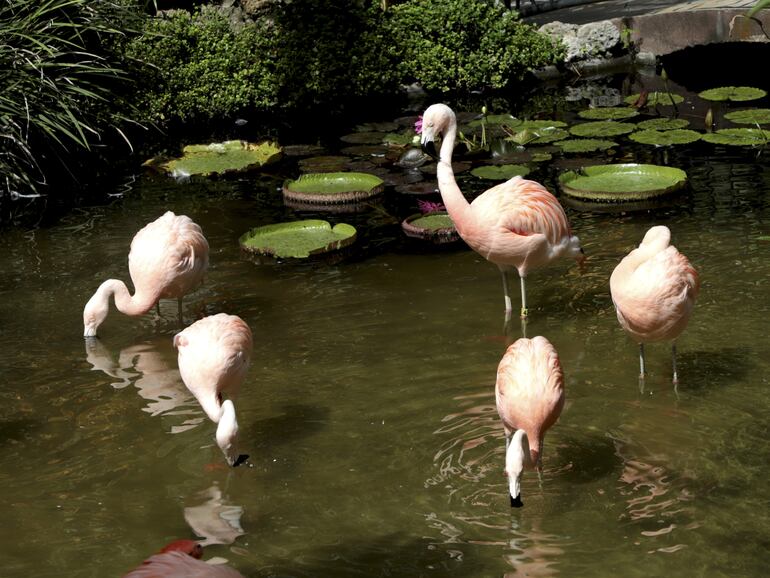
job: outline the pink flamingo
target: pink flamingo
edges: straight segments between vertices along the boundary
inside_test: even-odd
[[[129,292],[124,282],[113,278],[103,282],[85,306],[83,313],[84,337],[95,337],[99,326],[107,317],[109,310],[109,298],[113,294],[117,309],[125,314],[133,316],[145,314],[162,298],[177,298],[179,319],[182,324],[182,297],[200,285],[208,266],[209,246],[199,226],[188,217],[169,211],[137,232],[132,241],[128,258],[129,271],[135,290],[133,297]]]
[[[678,384],[676,361],[676,339],[687,325],[699,291],[699,275],[686,257],[670,244],[671,236],[670,230],[664,226],[655,226],[648,230],[641,244],[621,260],[610,276],[610,291],[620,325],[640,345],[640,380],[645,376],[644,343],[672,341],[673,384]]]
[[[423,114],[421,143],[425,148],[440,135],[443,137],[437,169],[438,187],[445,206],[459,234],[471,248],[500,269],[504,287],[506,320],[511,317],[512,307],[506,272],[513,268],[517,269],[520,278],[522,306],[521,317],[526,318],[528,314],[525,285],[525,278],[530,270],[543,266],[562,256],[572,257],[582,264],[585,258],[578,238],[572,234],[565,212],[555,197],[540,184],[517,176],[486,191],[468,203],[456,183],[451,163],[457,128],[456,116],[450,108],[443,104],[433,104]]]
[[[209,564],[200,560],[203,553],[201,545],[193,540],[178,540],[169,544],[158,553],[145,560],[142,565],[125,575],[123,578],[243,578],[242,574],[230,567]]]
[[[495,391],[497,410],[502,421],[506,437],[505,473],[508,477],[511,507],[521,507],[521,478],[524,468],[541,468],[543,438],[546,432],[558,419],[565,403],[564,378],[557,352],[551,343],[544,337],[538,336],[531,339],[521,338],[508,347],[498,367]]]
[[[232,398],[236,397],[249,366],[252,347],[252,334],[248,325],[238,316],[221,313],[199,320],[176,335],[173,342],[178,351],[178,365],[183,382],[198,401],[210,419],[217,424],[216,441],[230,466],[235,466],[240,460],[237,450],[238,425]],[[222,392],[227,392],[231,399],[223,400]]]

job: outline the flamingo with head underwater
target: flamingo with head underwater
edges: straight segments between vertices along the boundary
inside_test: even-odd
[[[662,341],[672,341],[673,384],[678,384],[675,341],[687,326],[699,291],[700,283],[698,273],[686,257],[670,244],[671,234],[667,226],[654,226],[648,230],[639,246],[623,258],[613,271],[610,278],[610,291],[620,325],[640,346],[640,380],[645,377],[644,344]]]
[[[445,206],[459,234],[468,245],[483,257],[498,266],[502,275],[505,298],[506,319],[510,318],[512,310],[507,274],[510,269],[517,269],[520,278],[522,306],[521,317],[526,318],[528,314],[525,279],[529,272],[563,256],[571,257],[582,263],[585,257],[578,238],[572,235],[567,216],[556,198],[539,183],[516,176],[485,191],[470,203],[465,199],[456,182],[451,163],[457,129],[456,114],[445,104],[433,104],[425,111],[422,118],[421,143],[426,149],[441,135],[442,140],[437,168],[438,187]]]
[[[210,419],[217,424],[216,437],[217,444],[224,454],[229,465],[234,467],[242,459],[237,450],[238,425],[232,398],[236,397],[249,367],[252,348],[252,334],[248,325],[238,316],[221,313],[200,319],[176,335],[173,342],[178,351],[178,365],[183,382],[198,401]],[[230,399],[223,400],[223,392],[228,392]]]
[[[167,545],[158,553],[145,560],[140,566],[126,574],[123,578],[243,578],[242,574],[235,570],[226,566],[209,564],[201,560],[203,552],[201,545],[193,540],[177,540]]]
[[[504,427],[506,438],[505,472],[508,478],[511,507],[521,507],[521,477],[524,469],[541,469],[543,439],[546,432],[558,419],[565,403],[564,378],[558,355],[552,344],[544,337],[538,336],[531,339],[521,338],[509,346],[498,366],[495,391],[497,410]]]
[[[96,337],[98,328],[107,317],[109,310],[109,298],[113,295],[117,309],[125,314],[133,316],[145,314],[162,298],[177,298],[178,304],[179,320],[182,324],[182,298],[201,284],[209,262],[209,245],[200,227],[188,217],[169,211],[137,232],[132,241],[128,258],[129,271],[135,290],[134,295],[130,294],[124,282],[116,279],[105,280],[86,304],[83,313],[84,337]]]

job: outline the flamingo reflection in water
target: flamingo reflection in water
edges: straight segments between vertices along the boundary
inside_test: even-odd
[[[118,390],[131,385],[137,388],[139,395],[149,403],[141,409],[153,416],[190,416],[181,423],[171,426],[170,432],[176,434],[193,428],[206,420],[201,415],[194,398],[183,383],[178,369],[172,365],[174,356],[173,349],[166,336],[131,345],[120,350],[117,359],[101,339],[85,339],[86,359],[93,368],[116,380],[110,384]]]

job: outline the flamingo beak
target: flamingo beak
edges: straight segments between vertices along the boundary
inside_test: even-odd
[[[523,507],[523,503],[519,494],[518,496],[514,498],[515,497],[510,496],[510,504],[512,508],[518,508]]]
[[[438,159],[438,155],[436,150],[434,141],[430,140],[427,141],[423,140],[421,142],[421,148],[424,153],[430,156],[434,159]]]

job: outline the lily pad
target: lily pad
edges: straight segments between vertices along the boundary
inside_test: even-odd
[[[755,125],[770,124],[770,109],[764,108],[758,108],[754,109],[749,109],[733,111],[725,114],[724,117],[734,123],[739,124],[750,124]]]
[[[383,189],[383,180],[377,176],[366,173],[354,172],[332,172],[328,173],[309,173],[301,175],[298,179],[286,181],[283,186],[283,193],[285,198],[291,201],[299,203],[308,203],[316,205],[357,203],[375,196],[381,193]]]
[[[564,173],[558,179],[564,195],[584,200],[608,202],[622,202],[644,200],[662,196],[682,188],[688,179],[686,173],[678,168],[646,164],[630,164],[595,165]]]
[[[248,252],[282,258],[306,258],[312,255],[330,252],[352,244],[356,238],[356,229],[349,224],[339,223],[333,227],[325,220],[303,220],[301,221],[289,222],[267,225],[252,229],[240,237],[239,242],[241,247]]]
[[[531,171],[527,166],[514,164],[505,164],[503,165],[487,165],[476,167],[469,172],[476,177],[484,179],[497,180],[507,180],[516,176],[525,176]]]
[[[647,93],[645,106],[670,106],[684,102],[684,97],[678,94],[666,92],[658,92],[656,91]],[[628,104],[633,105],[639,101],[641,94],[637,93],[629,96],[623,100]]]
[[[254,143],[236,140],[204,145],[188,145],[182,149],[183,156],[175,159],[155,158],[148,161],[144,164],[160,170],[174,177],[196,175],[207,176],[252,170],[279,160],[282,155],[281,147],[276,143],[269,141]]]
[[[442,211],[412,215],[403,221],[401,225],[403,230],[407,236],[427,240],[437,244],[441,244],[458,241],[460,237],[456,229],[452,220],[446,212]]]
[[[701,92],[697,95],[706,100],[715,101],[747,101],[759,99],[763,97],[767,94],[764,90],[758,88],[742,86],[739,87],[731,86],[709,89]]]
[[[389,146],[398,146],[402,147],[412,145],[416,136],[418,140],[417,144],[419,144],[419,138],[412,130],[400,133],[386,133],[383,138],[383,143]]]
[[[635,125],[614,121],[598,121],[596,122],[583,123],[575,125],[570,128],[570,132],[574,135],[584,137],[609,137],[622,135],[630,133],[635,129]]]
[[[569,137],[569,132],[562,128],[549,126],[537,128],[531,127],[517,128],[515,134],[507,136],[506,140],[522,145],[533,145],[546,144],[565,139]]]
[[[762,146],[770,143],[770,131],[764,131],[760,129],[750,128],[733,128],[731,129],[721,129],[713,133],[707,133],[702,136],[703,140],[710,143],[715,144],[735,146]]]
[[[648,145],[665,146],[688,144],[700,140],[702,136],[700,132],[686,129],[676,129],[672,130],[643,130],[632,133],[629,137],[633,141]]]
[[[688,120],[679,118],[675,119],[667,118],[654,118],[637,123],[637,128],[641,130],[656,130],[660,131],[669,130],[682,129],[690,125]]]
[[[605,150],[617,146],[617,143],[613,141],[604,139],[568,139],[557,142],[556,144],[562,148],[563,153],[581,153]]]
[[[636,109],[628,107],[601,107],[592,109],[582,110],[578,114],[581,118],[589,120],[618,120],[631,118],[639,115],[639,113]]]

